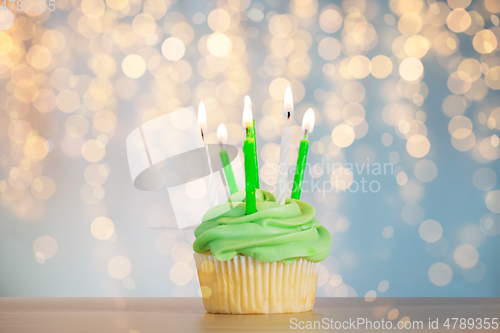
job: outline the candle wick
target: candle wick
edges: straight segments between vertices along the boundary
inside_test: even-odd
[[[219,142],[221,150],[225,149],[224,148],[222,142]]]
[[[304,135],[304,140],[308,139],[307,138],[307,130],[306,128]]]
[[[201,131],[202,140],[204,141],[204,133],[203,129],[200,129]]]
[[[291,111],[287,111],[287,120],[289,120],[291,116]]]

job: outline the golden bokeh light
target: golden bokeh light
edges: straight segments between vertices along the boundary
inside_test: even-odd
[[[188,284],[193,277],[193,269],[186,263],[182,262],[178,262],[173,265],[170,270],[170,277],[173,282],[177,285],[183,286],[184,285]]]
[[[467,80],[474,81],[478,80],[480,78],[482,74],[482,70],[480,62],[477,60],[472,58],[468,58],[468,59],[463,60],[458,67],[457,73],[460,78],[465,81]]]
[[[416,158],[420,158],[426,156],[429,151],[431,146],[429,140],[424,136],[420,134],[417,134],[410,137],[407,142],[406,147],[407,150],[410,155]]]
[[[352,58],[351,58],[349,62],[348,69],[350,74],[353,78],[360,79],[364,78],[370,74],[370,61],[367,57],[359,55]]]
[[[341,124],[337,126],[336,126],[332,132],[331,136],[334,144],[338,146],[339,147],[344,148],[350,146],[354,141],[355,137],[355,133],[352,127],[346,124]]]
[[[215,32],[208,37],[206,44],[208,51],[213,55],[217,57],[223,57],[229,55],[232,49],[232,43],[230,38],[226,34]]]
[[[163,43],[161,48],[163,56],[167,59],[171,61],[177,61],[181,59],[184,55],[185,53],[185,46],[183,42],[178,38],[174,37],[171,37],[166,39]]]
[[[173,246],[171,255],[174,262],[183,262],[188,263],[194,260],[192,253],[192,245],[187,243],[182,242],[178,242]]]
[[[492,13],[500,13],[500,4],[495,0],[485,0],[484,3],[486,9]]]
[[[486,74],[485,77],[485,82],[488,87],[494,90],[500,90],[500,66],[495,66],[491,68],[490,68]]]
[[[82,0],[81,5],[81,9],[83,13],[89,17],[96,19],[101,17],[105,12],[106,8],[105,9],[106,5],[103,0]]]
[[[387,226],[383,229],[382,234],[383,238],[388,239],[392,238],[394,234],[394,230],[393,227],[389,226]],[[380,288],[379,289],[380,291]]]
[[[491,141],[491,145],[496,148],[497,147],[498,147],[500,143],[500,139],[495,133],[493,136],[492,134],[490,141]]]
[[[376,297],[377,299],[377,295],[376,291],[372,290],[371,290],[366,293],[364,298],[366,302],[370,303],[371,302],[375,301]]]
[[[9,30],[13,24],[15,19],[15,15],[11,11],[4,7],[3,7],[1,8],[0,9],[0,30]]]
[[[472,131],[473,125],[470,119],[464,116],[454,116],[450,121],[448,127],[449,132],[454,138],[458,139],[462,139],[466,138],[470,135]]]
[[[231,24],[231,17],[229,13],[225,10],[221,8],[219,8],[210,12],[207,19],[208,26],[215,32],[223,32],[227,30],[230,26]]]
[[[422,28],[422,20],[419,15],[418,13],[411,12],[409,13],[403,14],[400,18],[398,23],[398,27],[400,31],[403,35],[410,36],[417,34]]]
[[[210,287],[206,286],[201,286],[200,288],[201,290],[202,298],[208,298],[212,295],[212,291]]]
[[[117,256],[112,257],[109,261],[107,265],[108,274],[112,277],[116,279],[123,279],[128,276],[131,272],[132,268],[132,265],[130,261],[127,257],[121,255],[117,255]]]
[[[38,90],[34,93],[32,102],[34,107],[39,111],[43,113],[53,111],[56,106],[56,97],[54,93],[50,90],[46,89],[41,89],[39,90]]]
[[[381,138],[381,141],[384,146],[389,146],[393,143],[393,139],[392,135],[388,133],[384,133]]]
[[[45,158],[48,154],[47,145],[47,140],[36,133],[36,131],[32,131],[28,136],[26,141],[24,145],[24,152],[25,156],[35,161],[41,160]]]
[[[485,201],[487,208],[494,213],[500,213],[500,190],[493,190],[487,194]]]
[[[339,30],[342,24],[342,15],[336,9],[332,8],[328,8],[323,10],[320,16],[319,21],[320,26],[322,30],[328,33],[334,33]]]
[[[313,17],[316,13],[318,9],[318,4],[317,0],[294,0],[290,1],[290,11],[295,15],[298,17],[305,18],[309,18]]]
[[[434,243],[438,241],[442,236],[443,232],[443,228],[439,222],[431,219],[422,222],[419,226],[419,234],[420,236],[425,242],[430,243]]]
[[[80,104],[80,98],[78,94],[74,91],[72,90],[63,90],[57,95],[56,100],[56,104],[58,108],[62,111],[66,113],[70,113],[74,112],[79,108]]]
[[[146,68],[146,64],[144,60],[141,56],[133,54],[125,57],[122,63],[122,69],[125,75],[126,75],[131,78],[138,78],[142,76],[145,72]]]
[[[91,185],[103,185],[109,175],[110,171],[110,167],[106,164],[102,164],[94,163],[95,164],[90,164],[85,170],[84,175],[86,182],[90,184]]]
[[[341,46],[340,42],[336,39],[332,37],[325,37],[319,42],[318,47],[318,52],[321,57],[326,60],[333,60],[337,58],[340,54],[341,52]]]
[[[99,141],[95,139],[90,139],[85,142],[82,146],[81,151],[82,156],[88,161],[92,163],[98,162],[99,161],[104,157],[105,153],[105,148],[104,144]]]
[[[485,29],[477,32],[473,39],[473,46],[476,51],[482,54],[487,54],[492,52],[498,47],[498,42],[496,37],[491,30]]]
[[[415,58],[407,58],[402,61],[399,67],[399,72],[402,78],[406,80],[407,81],[413,81],[417,80],[422,76],[424,69],[422,62],[419,59]]]
[[[451,281],[453,277],[453,272],[449,265],[440,262],[432,265],[430,267],[428,271],[428,276],[431,282],[436,285],[441,287],[444,286],[448,285]]]
[[[348,103],[344,108],[342,112],[342,116],[345,122],[349,125],[354,126],[352,127],[359,125],[363,122],[365,118],[366,112],[364,108],[361,104],[355,103]]]
[[[389,103],[391,104],[386,105],[382,111],[382,117],[385,123],[390,126],[395,126],[399,125],[400,121],[404,118],[406,114],[406,110],[399,104],[393,103]]]
[[[397,184],[401,186],[405,185],[408,181],[408,177],[406,173],[404,172],[399,172],[396,176],[396,180]]]
[[[370,71],[373,76],[380,79],[385,78],[391,74],[393,67],[393,66],[392,62],[390,58],[384,55],[378,55],[373,58],[372,59],[370,63]]]
[[[106,3],[106,5],[112,9],[117,10],[121,10],[129,6],[129,1],[127,0],[107,0]]]
[[[460,267],[465,268],[470,268],[474,267],[477,263],[479,258],[479,254],[476,248],[469,244],[464,244],[456,248],[453,255],[455,261]]]
[[[56,188],[56,186],[54,182],[51,178],[44,176],[34,178],[31,188],[32,193],[35,197],[39,199],[44,200],[48,199],[54,195]]]
[[[90,226],[90,229],[92,236],[99,240],[106,240],[110,238],[114,235],[115,229],[114,225],[112,221],[112,220],[106,217],[99,217],[95,219],[94,219]]]
[[[377,290],[380,292],[386,292],[389,288],[390,285],[388,281],[386,280],[382,281],[378,284]]]
[[[57,253],[58,247],[58,243],[53,237],[45,235],[37,238],[33,244],[33,250],[36,256],[44,261],[47,259],[51,258]]]
[[[41,40],[41,44],[47,48],[51,53],[56,54],[60,53],[65,49],[66,45],[66,39],[64,35],[60,31],[56,30],[48,30],[43,33]]]
[[[35,68],[39,70],[44,69],[50,65],[52,61],[52,56],[49,50],[45,47],[41,45],[33,45],[30,49],[27,55],[27,60],[30,65]]]
[[[496,145],[497,146],[494,146],[495,140],[492,140],[491,137],[487,137],[483,139],[482,139],[479,145],[479,152],[483,158],[487,160],[491,160],[492,161],[497,159],[500,158],[500,146]]]
[[[399,316],[399,310],[397,309],[391,309],[388,313],[387,315],[387,319],[392,320],[394,320],[398,318]]]
[[[467,11],[461,8],[457,8],[450,12],[447,18],[447,24],[450,30],[457,33],[463,32],[469,28],[472,22],[472,21],[471,17]]]
[[[284,93],[287,86],[291,85],[289,81],[283,78],[277,78],[273,80],[269,86],[269,93],[272,98],[278,101],[282,101],[284,97]],[[294,102],[296,102],[296,99],[294,94]]]
[[[405,55],[410,57],[419,58],[419,59],[425,56],[431,47],[431,43],[430,40],[420,35],[415,35],[406,39],[404,43],[404,47],[402,49],[400,44],[399,46],[400,48],[398,53],[399,57],[404,57]],[[403,49],[405,54],[402,53]]]
[[[135,16],[132,23],[132,27],[135,33],[139,35],[139,36],[146,37],[154,33],[155,32],[157,27],[156,24],[154,17],[146,13],[142,13]]]
[[[472,85],[472,81],[469,75],[465,72],[461,71],[462,72],[455,72],[451,73],[447,81],[447,85],[450,91],[457,95],[460,94],[464,94],[469,91]]]
[[[474,133],[472,132],[471,131],[470,135],[465,138],[460,139],[456,139],[458,138],[452,136],[451,139],[452,144],[454,148],[460,151],[467,151],[473,148],[476,142],[476,138]]]
[[[454,9],[461,8],[466,8],[471,4],[472,0],[449,0],[447,1],[449,6]]]

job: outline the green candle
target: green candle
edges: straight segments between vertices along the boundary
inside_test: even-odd
[[[239,190],[235,180],[234,174],[231,166],[229,156],[227,152],[222,146],[227,142],[227,130],[225,124],[220,124],[217,130],[217,140],[221,146],[220,155],[221,160],[226,178],[226,183],[227,181],[231,196]]]
[[[300,199],[303,181],[304,175],[307,159],[307,155],[309,146],[309,142],[305,136],[303,140],[301,140],[300,144],[299,151],[296,168],[291,196],[291,198],[298,200]]]
[[[255,153],[255,164],[256,182],[255,186],[258,190],[260,187],[259,168],[258,163],[258,158],[256,140],[256,134],[255,119],[253,119],[252,138],[253,136],[254,141]]]
[[[309,141],[307,140],[307,136],[308,132],[311,133],[314,125],[315,117],[314,112],[311,108],[306,111],[303,120],[302,128],[304,131],[304,139],[300,143],[298,156],[296,168],[293,185],[291,197],[293,199],[299,200],[300,199],[303,181],[306,164],[309,145]]]
[[[256,181],[255,186],[258,190],[260,187],[260,180],[259,175],[258,158],[256,140],[256,132],[255,119],[252,119],[252,126],[250,130],[250,137],[254,139],[255,151],[255,155],[254,153],[255,159],[255,177]],[[244,99],[244,108],[248,107],[251,111],[252,110],[252,106],[250,97],[247,94]]]
[[[255,188],[256,180],[255,167],[256,169],[255,160],[255,139],[251,138],[252,122],[252,115],[251,110],[247,105],[244,109],[243,118],[243,123],[246,130],[246,139],[243,145],[243,150],[245,162],[244,163],[245,167],[246,199],[246,215],[251,214],[256,212],[256,205]]]
[[[240,190],[239,189],[236,183],[233,171],[230,162],[228,154],[226,150],[221,148],[220,155],[226,179],[230,192],[231,196],[232,195]]]

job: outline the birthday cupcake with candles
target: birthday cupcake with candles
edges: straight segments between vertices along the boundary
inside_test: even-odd
[[[221,154],[227,181],[231,194],[227,202],[209,209],[203,217],[202,222],[195,230],[196,239],[193,244],[194,254],[205,308],[209,313],[248,314],[293,313],[310,311],[314,305],[319,265],[330,253],[332,238],[328,230],[320,224],[315,215],[315,209],[309,204],[300,200],[301,191],[309,143],[307,137],[312,131],[314,123],[314,113],[311,108],[305,113],[303,122],[304,138],[301,142],[291,197],[286,199],[286,189],[291,128],[288,120],[293,110],[291,91],[288,86],[285,95],[285,112],[288,122],[283,126],[278,179],[275,196],[269,191],[259,189],[259,180],[256,154],[255,129],[249,99],[245,101],[243,121],[246,132],[246,138],[243,145],[245,174],[245,190],[238,191],[228,159]]]

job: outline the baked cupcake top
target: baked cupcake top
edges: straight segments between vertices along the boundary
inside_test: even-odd
[[[288,264],[299,258],[303,258],[315,262],[323,261],[330,254],[332,239],[330,232],[320,224],[315,215],[315,209],[309,204],[299,200],[287,199],[285,205],[279,205],[272,194],[265,190],[256,189],[257,212],[246,216],[245,191],[240,191],[231,196],[226,203],[218,205],[207,211],[202,220],[202,224],[197,227],[194,233],[196,238],[193,244],[194,252],[201,253],[210,250],[217,260],[222,261],[228,260],[239,254],[250,256],[264,262],[281,261]]]

